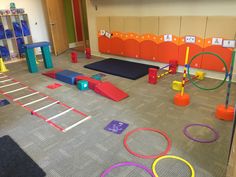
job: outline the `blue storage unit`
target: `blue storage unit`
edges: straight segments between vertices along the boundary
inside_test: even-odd
[[[5,39],[6,38],[4,32],[4,27],[2,23],[0,23],[0,39]]]
[[[76,77],[83,74],[76,72],[68,70],[65,70],[57,73],[56,74],[56,79],[69,84],[74,85],[76,81]]]
[[[13,35],[12,30],[8,29],[6,29],[5,32],[7,38],[13,38]]]
[[[15,33],[16,38],[17,37],[21,37],[22,35],[22,30],[21,25],[17,22],[13,22],[13,26]]]
[[[28,24],[27,25],[27,21],[23,20],[21,20],[21,23],[24,36],[28,36],[31,35]]]
[[[1,15],[1,10],[0,11],[0,57],[1,57],[5,60],[9,60],[13,59],[18,60],[26,55],[25,47],[25,44],[29,44],[33,42],[32,38],[27,14],[22,14],[23,10],[22,9],[16,14],[11,14],[9,10],[2,10],[5,13]],[[42,52],[43,56],[47,52],[45,48]]]
[[[16,39],[17,43],[18,49],[20,55],[24,53],[25,53],[25,48],[24,47],[25,43],[24,45],[24,39],[22,38],[18,38]]]
[[[0,46],[0,58],[4,58],[2,59],[7,60],[10,58],[10,54],[8,48],[4,46]]]

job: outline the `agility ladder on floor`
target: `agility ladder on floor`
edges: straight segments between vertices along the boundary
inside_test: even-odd
[[[49,96],[39,92],[12,78],[2,73],[0,73],[0,93],[13,101],[24,108],[32,114],[42,119],[52,126],[59,130],[63,132],[66,132],[79,125],[91,118],[91,116],[89,116],[78,110],[63,103],[58,100],[56,100]],[[51,121],[63,115],[64,115],[69,112],[73,112],[80,115],[84,117],[84,118],[73,124],[65,128],[64,128],[53,122]],[[63,107],[67,108],[68,109],[60,113],[49,118],[46,117],[40,114],[40,110],[41,111],[50,107],[57,104],[58,104]],[[51,102],[50,104],[46,105],[35,110],[34,110],[27,106],[29,106],[38,103],[44,100],[50,100]],[[12,93],[19,92],[27,89],[30,93],[28,94],[20,97],[14,98],[10,95]],[[21,103],[23,102],[19,101],[35,95],[39,95],[43,97],[27,103]],[[6,92],[1,90],[2,88],[6,88],[14,85],[18,85],[22,87],[13,90],[7,91]]]

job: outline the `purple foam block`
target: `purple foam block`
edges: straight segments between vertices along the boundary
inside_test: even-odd
[[[129,124],[124,123],[119,121],[114,120],[108,124],[104,129],[108,131],[112,132],[116,134],[120,134],[127,128]]]
[[[0,107],[10,104],[10,102],[8,100],[4,99],[2,100],[0,100]]]

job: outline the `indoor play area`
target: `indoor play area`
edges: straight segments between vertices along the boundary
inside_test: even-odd
[[[198,2],[181,0],[177,2],[173,0],[165,1],[159,0],[155,1],[129,0],[123,2],[112,0],[97,1],[93,0],[62,0],[12,1],[4,0],[0,7],[0,177],[232,177],[236,176],[236,141],[235,137],[236,111],[236,25],[235,2],[228,0],[224,3],[218,1],[214,3],[204,0]],[[230,10],[221,12],[224,8]],[[214,6],[215,10],[209,12]]]

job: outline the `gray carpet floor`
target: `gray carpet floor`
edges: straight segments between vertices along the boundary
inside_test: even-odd
[[[46,172],[48,177],[97,177],[108,167],[119,162],[130,161],[142,164],[150,168],[155,159],[141,159],[130,154],[123,146],[123,140],[126,133],[136,128],[143,127],[155,128],[166,132],[172,141],[172,147],[169,154],[179,156],[185,159],[191,163],[195,170],[197,177],[225,177],[226,168],[232,127],[232,122],[227,122],[215,119],[214,114],[217,105],[225,102],[227,84],[223,85],[220,89],[213,91],[203,91],[196,88],[189,84],[186,88],[186,92],[191,95],[191,104],[186,107],[178,107],[172,104],[174,95],[177,93],[171,89],[171,84],[173,80],[181,80],[182,74],[167,76],[159,81],[157,85],[151,85],[147,83],[147,76],[136,80],[131,80],[107,74],[102,80],[111,82],[128,93],[130,97],[120,102],[115,102],[99,95],[92,91],[79,91],[76,87],[52,79],[44,76],[39,73],[32,74],[28,72],[26,62],[6,65],[10,71],[7,75],[11,76],[20,81],[41,92],[49,95],[92,116],[92,119],[74,128],[66,133],[62,133],[37,117],[32,115],[27,111],[13,102],[9,105],[4,107],[0,107],[0,136],[10,135],[33,160]],[[136,132],[128,140],[129,147],[136,152],[146,155],[153,155],[158,154],[165,150],[167,144],[164,138],[155,132]],[[205,144],[194,142],[185,137],[182,131],[185,126],[192,123],[200,123],[209,125],[219,132],[220,137],[216,142]],[[156,169],[160,177],[187,177],[191,174],[189,169],[186,165],[179,161],[171,159],[161,160]],[[99,60],[98,58],[93,58],[89,60],[81,57],[78,64],[71,64],[70,59],[69,51],[57,57],[53,57],[53,61],[56,69],[69,69],[90,76],[99,72],[83,68],[84,64],[92,63]],[[133,167],[122,167],[113,171],[107,176],[120,177],[144,177],[149,176],[141,170]],[[111,120],[118,120],[129,124],[129,127],[120,135],[114,134],[103,129]],[[194,127],[189,132],[195,137],[208,139],[212,137],[211,132],[205,128]],[[220,81],[207,78],[200,83],[208,88]],[[53,90],[46,88],[46,86],[55,82],[64,84],[60,88]],[[236,96],[236,85],[232,83],[231,104],[234,104]],[[68,115],[57,119],[58,121],[73,118]],[[40,62],[40,72],[47,71]],[[48,114],[53,115],[53,111],[48,111]],[[6,98],[0,94],[0,99]]]

